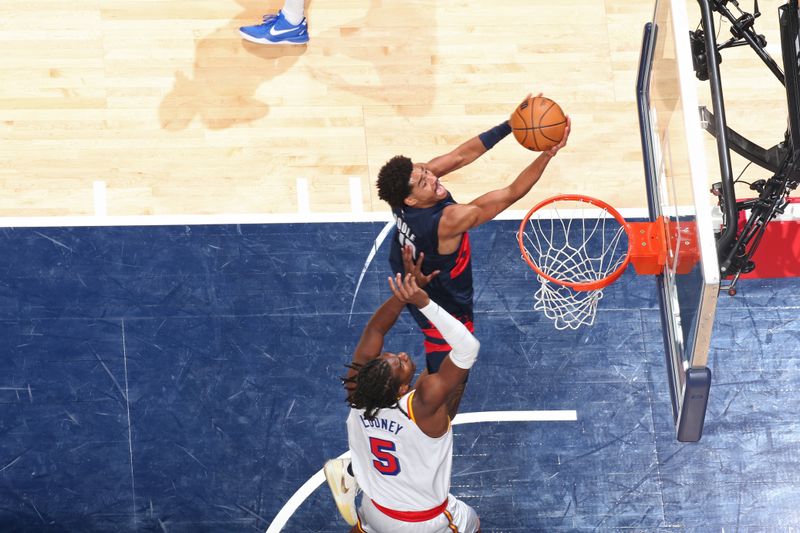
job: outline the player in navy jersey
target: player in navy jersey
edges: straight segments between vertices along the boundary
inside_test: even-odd
[[[415,163],[407,157],[400,155],[393,157],[379,171],[377,183],[379,197],[391,206],[396,225],[391,244],[390,263],[393,272],[403,272],[402,249],[408,245],[414,258],[424,251],[425,263],[423,273],[428,274],[436,270],[441,272],[424,289],[434,301],[473,331],[473,290],[470,243],[467,231],[489,221],[527,194],[540,178],[549,162],[566,143],[570,132],[571,123],[569,116],[562,140],[554,147],[541,153],[506,187],[488,192],[466,204],[458,204],[441,183],[440,178],[475,161],[511,132],[511,128],[507,121],[465,142],[452,151],[424,163]],[[437,372],[450,347],[437,330],[415,307],[409,305],[409,309],[425,335],[426,369],[423,375]],[[463,390],[462,385],[449,401],[450,416],[455,416]]]
[[[441,308],[464,324],[469,332],[473,332],[473,290],[471,258],[468,230],[489,221],[527,194],[540,178],[549,162],[566,143],[570,133],[571,121],[567,116],[567,125],[560,143],[539,155],[506,187],[485,193],[468,204],[458,204],[440,182],[439,178],[473,162],[512,131],[507,121],[465,142],[452,151],[424,163],[415,163],[405,156],[396,156],[387,162],[379,172],[377,185],[379,197],[389,204],[395,217],[396,230],[392,238],[390,260],[393,273],[410,272],[429,295]],[[352,525],[356,524],[355,497],[358,487],[348,459],[334,459],[325,464],[325,475],[341,514]],[[416,382],[418,388],[426,375],[437,373],[452,348],[446,338],[416,306],[409,304],[408,308],[425,335],[426,368]],[[448,418],[455,418],[468,374],[466,370],[460,386],[454,387],[447,399]]]

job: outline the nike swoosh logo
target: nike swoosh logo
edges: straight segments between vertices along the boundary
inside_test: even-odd
[[[287,29],[283,30],[276,30],[274,25],[270,29],[270,35],[275,36],[279,36],[289,32],[295,31],[296,27],[294,28]]]

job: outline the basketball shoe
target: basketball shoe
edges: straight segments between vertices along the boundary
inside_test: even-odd
[[[295,25],[291,24],[285,17],[281,11],[276,14],[272,14],[264,15],[262,24],[240,27],[240,34],[244,39],[254,43],[265,44],[291,44],[295,45],[308,43],[309,39],[307,31],[307,23],[305,17],[299,24]]]
[[[349,474],[347,470],[352,460],[342,458],[329,460],[324,466],[324,473],[340,514],[351,527],[356,525],[358,518],[355,501],[357,493],[359,490],[355,478]]]

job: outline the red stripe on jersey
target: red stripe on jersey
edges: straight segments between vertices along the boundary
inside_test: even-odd
[[[435,508],[423,511],[399,511],[390,509],[377,504],[374,500],[370,500],[376,508],[383,513],[391,518],[405,522],[422,522],[430,520],[445,512],[448,502],[447,497],[444,502]]]
[[[471,256],[471,248],[468,233],[465,232],[462,237],[461,245],[460,245],[454,267],[450,270],[450,278],[452,279],[457,277],[464,271],[470,260]]]
[[[442,334],[434,327],[422,329],[423,334],[430,339],[443,339]],[[463,318],[455,317],[457,319],[472,333],[474,333],[474,322],[471,320],[464,321]]]
[[[442,335],[438,330],[437,328],[433,327],[430,328],[422,329],[423,334],[428,338],[437,339],[443,339]]]
[[[434,353],[439,352],[450,352],[453,348],[447,343],[442,344],[438,344],[430,342],[426,340],[424,343],[424,347],[426,354]]]

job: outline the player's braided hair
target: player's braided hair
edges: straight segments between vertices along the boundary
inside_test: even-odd
[[[346,402],[353,408],[365,410],[364,418],[371,420],[375,419],[379,410],[383,408],[391,408],[398,407],[398,394],[401,383],[393,375],[391,365],[384,359],[376,358],[363,365],[356,363],[344,365],[358,372],[350,378],[340,378],[349,392]],[[347,384],[355,384],[354,388]]]
[[[385,201],[392,207],[403,207],[405,199],[409,196],[411,189],[409,182],[413,167],[411,159],[401,155],[392,157],[380,170],[376,184],[378,191],[379,198]]]

